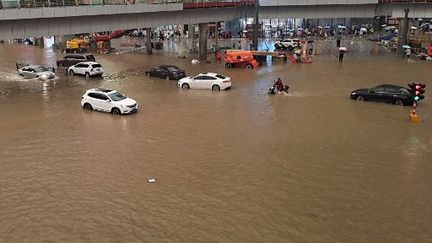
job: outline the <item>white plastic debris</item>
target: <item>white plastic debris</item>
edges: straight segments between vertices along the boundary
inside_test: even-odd
[[[149,183],[153,183],[156,182],[156,179],[154,178],[150,178],[147,180]]]

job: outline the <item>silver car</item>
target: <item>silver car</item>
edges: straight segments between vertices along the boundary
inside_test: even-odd
[[[27,65],[18,69],[18,74],[23,77],[26,78],[30,79],[33,78],[38,78],[44,80],[48,79],[52,79],[55,77],[55,73],[51,71],[45,67],[38,65]]]

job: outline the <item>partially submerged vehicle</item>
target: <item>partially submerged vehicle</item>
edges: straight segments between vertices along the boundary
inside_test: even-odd
[[[17,70],[19,75],[24,78],[29,79],[37,78],[42,80],[46,80],[55,78],[55,74],[53,69],[51,70],[43,66],[23,63],[16,63]]]

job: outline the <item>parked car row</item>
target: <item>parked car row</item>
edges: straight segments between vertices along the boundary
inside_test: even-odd
[[[171,79],[178,80],[178,87],[185,89],[209,89],[215,91],[226,90],[231,87],[231,78],[215,73],[201,73],[192,77],[186,77],[186,72],[178,67],[171,65],[162,65],[155,68],[151,68],[145,72],[146,76],[153,77],[157,77],[169,80]],[[81,106],[86,110],[94,110],[112,113],[117,115],[134,113],[138,111],[138,103],[134,100],[127,97],[115,90],[98,88],[87,90],[82,97],[81,102]],[[86,77],[103,73],[102,67],[97,62],[81,62],[68,68],[69,75],[79,74],[86,75]]]

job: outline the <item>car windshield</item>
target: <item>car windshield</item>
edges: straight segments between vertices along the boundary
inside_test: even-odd
[[[165,68],[169,70],[171,72],[175,72],[180,70],[176,67],[172,66],[166,66]]]
[[[405,88],[400,88],[400,90],[404,93],[409,94],[410,92]]]
[[[37,67],[33,68],[37,71],[36,72],[40,73],[38,72],[44,72],[49,71],[47,68],[43,67]]]
[[[114,92],[116,93],[109,94],[109,97],[114,101],[118,101],[126,99],[126,97],[120,93],[118,92]]]

